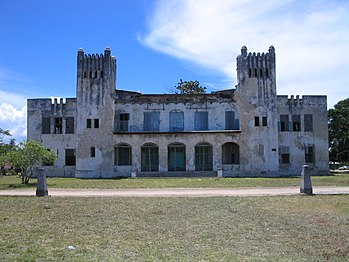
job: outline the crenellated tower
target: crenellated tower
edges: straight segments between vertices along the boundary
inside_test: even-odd
[[[106,106],[106,99],[110,99],[112,93],[114,92],[116,84],[116,58],[111,55],[111,51],[108,47],[104,50],[104,54],[85,54],[82,48],[78,49],[77,66],[77,97],[79,106],[96,106],[101,107]]]

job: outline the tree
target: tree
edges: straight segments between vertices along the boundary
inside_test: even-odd
[[[328,110],[329,128],[329,137],[330,155],[330,159],[336,161],[345,162],[349,161],[349,98],[339,101],[333,108]]]
[[[49,150],[45,149],[41,143],[37,141],[29,140],[19,146],[14,150],[8,152],[0,158],[0,162],[5,163],[9,163],[17,169],[20,170],[20,175],[23,184],[28,184],[30,179],[34,173],[35,167],[42,165],[49,164],[53,164],[56,158],[56,154]]]
[[[183,81],[181,78],[176,87],[175,88],[174,92],[177,94],[202,94],[206,93],[206,87],[201,87],[199,81],[195,80],[196,81]]]
[[[15,140],[13,139],[11,139],[9,143],[5,143],[4,141],[4,137],[7,136],[11,136],[9,130],[3,130],[1,127],[0,130],[0,156],[1,156],[5,154],[11,150],[11,149],[15,147]]]

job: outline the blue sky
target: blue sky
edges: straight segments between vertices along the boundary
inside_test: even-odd
[[[330,108],[338,101],[349,97],[348,85],[349,81],[349,1],[311,0],[307,1],[245,0],[104,0],[97,1],[59,0],[0,0],[0,127],[10,130],[16,139],[23,140],[26,133],[26,99],[40,97],[75,97],[76,73],[76,52],[81,46],[86,53],[102,53],[108,45],[117,59],[117,88],[138,91],[145,93],[167,93],[175,86],[179,79],[188,80],[198,80],[211,91],[234,87],[236,83],[236,68],[235,59],[244,44],[252,52],[267,52],[270,45],[274,45],[276,52],[277,82],[278,94],[289,95],[310,95],[319,94],[328,96],[328,104]]]

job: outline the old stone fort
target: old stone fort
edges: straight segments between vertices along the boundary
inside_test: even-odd
[[[329,170],[328,146],[327,109],[326,96],[277,96],[275,66],[275,50],[272,45],[266,53],[249,53],[244,45],[237,59],[237,85],[233,88],[207,94],[146,94],[116,89],[116,59],[109,48],[105,49],[103,54],[85,54],[82,48],[77,51],[77,75],[76,98],[58,99],[27,99],[28,119],[28,138],[42,142],[45,147],[56,152],[58,157],[54,165],[44,167],[48,176],[57,176],[87,178],[138,177],[159,176],[163,177],[180,176],[267,177],[299,175],[304,164],[309,166],[313,174],[327,174]]]

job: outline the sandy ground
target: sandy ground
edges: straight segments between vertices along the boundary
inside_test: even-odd
[[[297,195],[300,191],[299,187],[284,187],[262,188],[254,187],[256,188],[240,188],[232,189],[210,188],[172,188],[150,189],[72,189],[48,188],[48,194],[53,197],[203,197],[226,196],[267,196],[290,195]],[[315,195],[329,195],[344,194],[349,195],[349,187],[317,187],[312,189]],[[36,192],[35,187],[30,189],[0,190],[0,196],[35,196]]]

